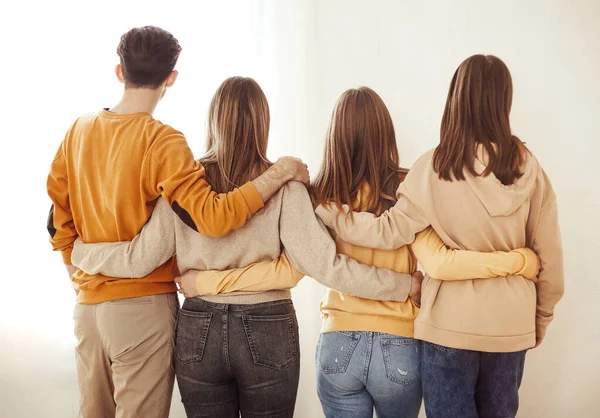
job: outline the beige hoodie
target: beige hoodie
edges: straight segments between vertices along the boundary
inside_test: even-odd
[[[441,281],[426,276],[423,284],[421,310],[415,322],[415,337],[449,347],[490,352],[512,352],[534,347],[536,337],[541,340],[553,317],[554,307],[563,295],[563,263],[561,237],[558,224],[556,197],[548,178],[535,157],[529,156],[522,170],[525,174],[514,184],[506,187],[492,174],[486,177],[473,176],[466,173],[466,181],[441,181],[432,164],[433,150],[420,157],[398,190],[398,203],[378,218],[368,213],[354,214],[354,223],[344,213],[319,207],[317,213],[329,227],[335,230],[343,240],[353,244],[385,249],[394,249],[413,241],[416,233],[431,225],[446,244],[452,248],[478,251],[508,251],[522,247],[532,248],[542,260],[542,268],[536,282],[529,281],[520,276],[511,276],[496,280]],[[487,158],[480,149],[475,167],[479,174],[484,171]]]

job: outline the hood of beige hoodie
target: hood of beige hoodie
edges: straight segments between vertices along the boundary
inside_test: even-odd
[[[503,185],[493,173],[485,177],[466,174],[466,181],[469,185],[479,200],[486,209],[490,216],[510,216],[522,206],[531,196],[536,184],[537,179],[540,174],[540,167],[536,158],[532,155],[528,153],[526,162],[521,168],[523,175],[517,182],[511,185]],[[487,154],[481,145],[478,150],[474,168],[477,173],[484,173],[488,159]]]

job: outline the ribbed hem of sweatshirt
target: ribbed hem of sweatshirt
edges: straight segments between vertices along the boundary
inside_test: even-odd
[[[252,214],[256,213],[259,210],[264,207],[264,203],[255,185],[251,182],[247,182],[246,184],[242,185],[239,189],[243,196],[249,209]]]
[[[228,304],[253,304],[269,302],[273,301],[291,299],[291,293],[289,289],[283,290],[275,290],[264,292],[235,292],[224,294],[205,296],[198,296],[198,298],[211,303]]]
[[[177,288],[174,282],[164,282],[150,283],[146,282],[122,283],[114,286],[115,282],[111,282],[113,285],[102,285],[96,289],[92,290],[80,290],[77,296],[77,302],[81,304],[96,304],[114,300],[118,300],[146,296],[177,292]],[[118,282],[122,282],[133,279],[123,279]]]
[[[440,329],[430,324],[422,322],[417,319],[415,322],[415,338],[432,343],[451,348],[484,352],[517,352],[533,348],[536,341],[536,336],[534,331],[523,335],[511,336],[486,336],[462,333]]]
[[[412,338],[414,337],[414,321],[409,319],[403,320],[391,317],[375,315],[346,315],[342,316],[332,315],[328,315],[323,318],[321,330],[321,333],[344,331],[353,331],[376,332]]]

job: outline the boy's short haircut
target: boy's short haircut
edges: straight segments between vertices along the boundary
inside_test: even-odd
[[[124,78],[126,88],[157,88],[164,82],[174,69],[182,49],[178,41],[170,32],[155,26],[146,26],[130,30],[122,36],[117,49]]]

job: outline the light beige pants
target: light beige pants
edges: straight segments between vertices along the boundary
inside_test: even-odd
[[[77,339],[76,352],[80,407],[79,418],[162,418],[168,416],[173,391],[174,377],[172,358],[178,301],[175,293],[112,301],[93,305],[76,304],[74,312],[75,335]]]

